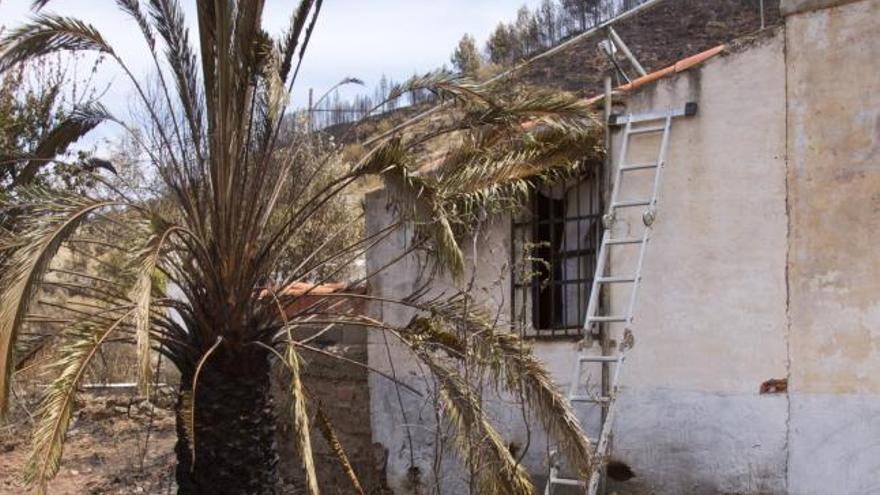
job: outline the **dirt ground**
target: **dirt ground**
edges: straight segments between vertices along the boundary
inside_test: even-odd
[[[47,489],[51,495],[94,494],[171,494],[175,492],[173,447],[175,442],[174,415],[170,409],[152,406],[147,401],[133,401],[125,396],[98,397],[85,395],[75,415],[65,447],[61,469]],[[25,489],[21,475],[30,450],[30,422],[26,411],[19,406],[12,413],[11,422],[0,429],[0,494],[17,494],[36,493]],[[27,406],[32,412],[35,404]]]
[[[133,391],[83,391],[79,394],[59,473],[47,488],[50,495],[86,494],[139,494],[159,495],[176,493],[174,474],[176,462],[173,450],[176,438],[173,404],[177,398],[174,386],[162,386],[155,405],[133,398]],[[369,399],[366,370],[319,354],[307,354],[305,361],[306,385],[323,405],[367,493],[373,495],[389,493],[385,481],[383,454],[376,455],[381,446],[372,443],[369,416]],[[8,423],[0,426],[0,494],[33,494],[22,484],[22,474],[30,452],[31,416],[36,414],[40,392],[39,381],[32,378],[18,382],[17,395],[11,404]],[[303,477],[286,413],[287,380],[276,377],[275,393],[279,416],[278,443],[281,458],[280,471],[285,483],[283,493],[293,495],[303,493]],[[315,428],[312,437],[322,494],[347,494],[352,492],[350,484],[321,434]],[[367,361],[365,341],[356,344],[324,346],[325,350],[361,362]]]

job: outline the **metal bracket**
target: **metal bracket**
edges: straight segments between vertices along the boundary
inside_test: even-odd
[[[619,126],[628,123],[639,123],[665,119],[670,116],[673,117],[688,117],[695,116],[698,111],[698,104],[695,102],[688,102],[681,107],[670,112],[652,112],[640,114],[625,115],[617,114],[612,114],[609,118],[609,126]]]

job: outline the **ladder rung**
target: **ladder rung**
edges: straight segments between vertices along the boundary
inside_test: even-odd
[[[641,237],[631,237],[633,238],[628,238],[608,239],[606,242],[607,245],[614,245],[635,244],[639,244],[643,241]]]
[[[640,163],[636,164],[624,165],[620,166],[620,171],[627,171],[647,169],[655,168],[659,165],[655,162],[649,163]]]
[[[606,403],[610,403],[610,397],[600,397],[578,396],[569,397],[569,401],[574,402],[595,403],[599,404]]]
[[[607,362],[616,362],[619,360],[619,356],[601,356],[597,355],[595,356],[580,356],[579,359],[580,362],[598,362],[602,363]]]
[[[651,200],[622,200],[624,201],[619,201],[612,203],[611,208],[631,207],[642,206],[646,206],[651,204]]]
[[[585,482],[576,479],[560,478],[554,478],[556,477],[550,479],[550,483],[553,484],[569,486],[586,486]]]
[[[650,127],[645,127],[634,129],[630,129],[628,135],[641,134],[657,132],[662,132],[667,128],[664,126],[652,126]]]
[[[613,276],[609,277],[599,277],[595,280],[599,283],[632,283],[636,281],[636,277],[618,277]]]
[[[591,316],[587,318],[588,322],[627,322],[628,318],[625,316],[618,316]]]

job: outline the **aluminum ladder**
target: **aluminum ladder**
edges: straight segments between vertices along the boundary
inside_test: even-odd
[[[599,337],[601,323],[624,323],[623,337],[614,354],[591,355],[581,351],[576,359],[567,397],[572,404],[585,403],[598,404],[602,409],[600,434],[594,453],[595,464],[588,480],[561,477],[559,460],[555,454],[551,455],[550,471],[544,495],[554,495],[554,488],[558,486],[585,488],[588,495],[597,495],[610,451],[611,434],[616,408],[620,374],[627,352],[635,344],[631,328],[646,251],[657,211],[659,189],[665,164],[673,118],[696,115],[697,103],[689,102],[682,108],[646,114],[612,115],[608,125],[624,127],[608,211],[603,217],[604,230],[589,298],[584,327],[585,340]],[[601,287],[610,284],[628,284],[630,288],[629,298],[623,314],[599,315]],[[620,199],[622,183],[629,171],[654,169],[650,198]],[[656,161],[645,163],[628,163],[629,142],[633,136],[661,133]],[[637,246],[638,252],[634,270],[622,275],[606,274],[611,247],[624,245]],[[641,234],[629,237],[612,237],[612,230],[620,210],[643,207]],[[602,364],[603,378],[603,390],[598,396],[580,392],[584,364],[597,363]]]

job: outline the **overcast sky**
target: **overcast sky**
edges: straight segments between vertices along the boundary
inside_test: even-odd
[[[313,86],[317,94],[347,76],[359,77],[371,89],[383,73],[396,80],[402,80],[414,74],[428,71],[447,63],[452,50],[463,33],[472,33],[481,45],[500,20],[512,21],[520,5],[536,6],[540,0],[325,0],[324,5],[292,99],[296,105],[304,105],[308,88]],[[53,0],[45,10],[79,17],[94,24],[122,56],[138,76],[147,76],[151,69],[143,41],[136,26],[117,9],[113,0]],[[113,83],[106,100],[113,112],[125,110],[126,100],[131,97],[131,88],[109,63],[104,63],[98,83],[102,86]],[[283,31],[297,2],[290,0],[268,0],[263,23],[270,33],[277,34]],[[10,28],[27,20],[32,0],[0,0],[0,24]],[[183,1],[186,10],[191,13],[193,1]],[[189,15],[190,28],[195,30],[195,16]],[[107,135],[108,129],[99,134]]]

